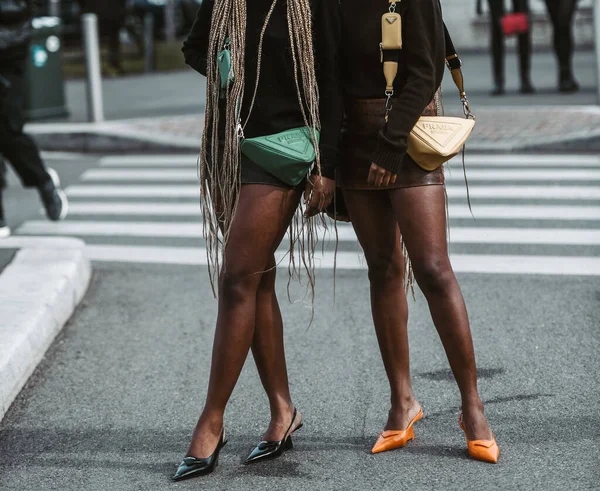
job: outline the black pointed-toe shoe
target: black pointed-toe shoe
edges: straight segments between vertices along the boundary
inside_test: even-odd
[[[281,456],[285,450],[293,449],[293,444],[291,434],[303,427],[302,422],[294,431],[290,432],[290,431],[297,417],[297,411],[295,408],[292,421],[282,440],[278,441],[262,441],[256,446],[245,460],[244,464],[249,464],[257,462],[276,458]]]
[[[172,479],[175,481],[179,481],[209,474],[213,472],[218,465],[219,454],[222,448],[226,445],[227,441],[224,436],[224,431],[223,431],[216,449],[212,455],[207,458],[197,458],[190,456],[184,457]]]

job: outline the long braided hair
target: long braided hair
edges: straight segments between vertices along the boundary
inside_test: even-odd
[[[228,242],[234,215],[237,207],[241,182],[240,162],[241,158],[240,145],[244,127],[250,118],[258,87],[262,57],[262,45],[266,29],[278,1],[287,3],[287,21],[298,101],[305,125],[309,128],[315,149],[317,172],[321,176],[320,157],[316,131],[320,131],[319,109],[319,95],[315,70],[310,0],[274,0],[266,18],[259,40],[257,77],[246,120],[241,122],[240,116],[245,103],[245,73],[246,45],[247,0],[215,0],[213,10],[207,57],[207,91],[204,129],[200,159],[201,201],[203,210],[204,230],[211,284],[215,293],[215,281],[222,269],[222,255]],[[314,287],[314,268],[313,255],[316,242],[313,221],[307,227],[299,212],[291,225],[290,272],[298,272],[294,257],[294,244],[299,243],[301,260],[308,273],[310,286]],[[225,45],[229,37],[231,68],[234,77],[224,95],[225,108],[222,112],[220,101],[222,95],[217,58]]]

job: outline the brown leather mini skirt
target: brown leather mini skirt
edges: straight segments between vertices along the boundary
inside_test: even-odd
[[[376,150],[378,133],[385,124],[385,99],[357,99],[346,102],[346,116],[342,136],[342,158],[338,174],[339,175],[338,184],[342,189],[369,190],[395,189],[428,185],[444,185],[443,167],[431,172],[426,171],[419,167],[410,156],[406,155],[398,173],[396,182],[386,187],[376,187],[369,185],[367,181],[373,155]],[[425,114],[434,109],[429,107]]]

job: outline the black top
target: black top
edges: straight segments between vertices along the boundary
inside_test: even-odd
[[[393,172],[398,170],[406,154],[408,135],[441,84],[445,63],[445,46],[443,20],[439,0],[404,0],[398,2],[396,11],[401,14],[403,30],[403,49],[395,54],[399,60],[399,69],[395,84],[395,102],[387,124],[380,132],[378,148],[372,158],[374,163]],[[381,17],[389,10],[388,0],[341,0],[342,38],[342,85],[347,98],[385,98],[385,85],[379,47],[381,40]]]
[[[263,46],[262,67],[256,101],[251,117],[245,129],[245,137],[253,137],[277,133],[289,129],[304,126],[304,120],[301,113],[296,89],[286,15],[286,0],[279,0],[266,31]],[[338,142],[343,112],[341,99],[334,94],[339,90],[339,77],[336,71],[340,36],[338,17],[338,0],[312,0],[314,42],[316,58],[316,70],[320,93],[321,138],[320,143],[322,173],[327,177],[333,178],[338,161]],[[248,110],[255,86],[259,37],[267,14],[272,4],[272,0],[252,0],[247,15],[244,110]],[[214,0],[205,0],[200,8],[195,22],[183,47],[186,63],[202,74],[206,75],[208,39]]]

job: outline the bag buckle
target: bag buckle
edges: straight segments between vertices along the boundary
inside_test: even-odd
[[[394,90],[386,90],[385,93],[386,97],[385,112],[385,120],[387,124],[389,118],[389,114],[393,108],[393,105],[392,98],[394,94]]]
[[[242,125],[241,122],[238,122],[236,126],[236,135],[237,133],[238,140],[245,140],[244,129]]]

